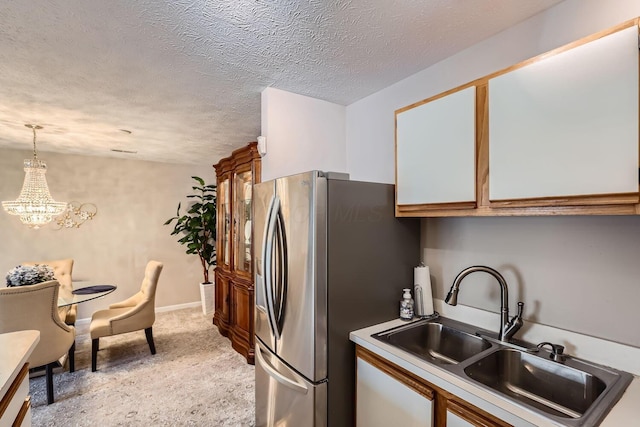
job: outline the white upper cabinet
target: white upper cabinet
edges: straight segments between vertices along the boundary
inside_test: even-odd
[[[397,205],[447,204],[476,201],[476,178],[475,169],[476,155],[475,122],[476,88],[472,86],[447,95],[396,111],[396,161]]]
[[[633,26],[553,55],[539,59],[488,80],[489,127],[489,200],[494,201],[638,193],[639,131],[639,75],[638,26]],[[415,135],[408,144],[412,147],[404,152],[405,156],[433,154],[433,149],[417,150],[419,136]],[[425,162],[422,167],[407,168],[416,176],[403,175],[403,179],[427,179]],[[405,193],[406,200],[415,200],[417,189],[409,188]]]

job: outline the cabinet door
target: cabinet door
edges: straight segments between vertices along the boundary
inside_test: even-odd
[[[215,297],[214,302],[215,306],[214,323],[218,326],[219,330],[223,336],[227,336],[230,319],[230,304],[229,279],[218,271],[215,271]]]
[[[407,107],[396,112],[396,167],[397,205],[448,204],[466,203],[466,207],[474,207],[476,200],[476,140],[475,121],[476,87],[472,86],[434,99],[429,99],[420,104]]]
[[[433,427],[433,396],[428,397],[418,391],[413,387],[404,382],[401,377],[393,376],[364,360],[358,356],[357,361],[356,410],[356,427],[363,427],[411,426],[420,427]]]
[[[253,313],[252,294],[244,286],[233,283],[231,287],[233,295],[232,294],[233,306],[233,312],[232,316],[234,329],[240,328],[248,337],[249,332],[251,329],[251,322],[250,313]]]
[[[218,180],[217,197],[218,206],[217,207],[218,214],[217,215],[217,237],[219,241],[217,249],[217,263],[228,271],[230,270],[231,242],[231,196],[230,179],[229,174],[226,174]]]
[[[249,163],[244,170],[237,171],[234,175],[233,189],[234,199],[234,209],[233,230],[234,240],[233,244],[234,252],[233,260],[234,264],[234,271],[244,277],[251,278],[252,268],[252,186],[253,182],[252,175],[251,166]]]
[[[247,358],[248,363],[254,364],[254,330],[253,326],[254,318],[254,296],[253,287],[243,283],[232,281],[231,286],[231,311],[231,339],[233,348]]]
[[[551,199],[538,205],[638,203],[638,117],[639,113],[638,40],[638,29],[636,25],[587,43],[531,62],[489,80],[489,197],[492,202],[529,199]],[[614,199],[601,197],[616,195]],[[572,203],[571,198],[581,198]]]

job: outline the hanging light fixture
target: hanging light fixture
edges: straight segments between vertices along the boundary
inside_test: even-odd
[[[37,228],[50,222],[57,216],[64,212],[68,203],[54,201],[50,193],[45,176],[46,170],[46,166],[45,162],[37,158],[36,145],[36,130],[42,129],[40,125],[25,124],[25,126],[32,129],[33,133],[33,159],[24,159],[24,166],[25,176],[23,186],[18,199],[14,201],[3,201],[2,205],[6,212],[12,215],[18,215],[23,223],[33,228]]]

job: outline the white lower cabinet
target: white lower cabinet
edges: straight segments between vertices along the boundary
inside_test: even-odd
[[[431,392],[429,397],[422,394],[400,380],[391,376],[382,370],[361,358],[357,358],[357,388],[356,392],[357,398],[356,423],[357,427],[384,427],[393,425],[407,427],[433,427],[433,396]]]
[[[386,427],[390,426],[415,427],[508,427],[512,425],[474,406],[455,395],[392,363],[378,355],[360,346],[356,346],[356,427]]]

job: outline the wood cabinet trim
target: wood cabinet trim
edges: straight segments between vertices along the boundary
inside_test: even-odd
[[[640,201],[640,197],[639,193],[624,193],[622,194],[588,195],[557,197],[546,197],[526,199],[500,200],[491,200],[488,206],[495,207],[508,207],[512,206],[521,207],[527,207],[548,206],[551,204],[554,206],[570,206],[593,205],[613,205],[636,204]]]
[[[574,215],[635,215],[640,214],[640,205],[629,205],[603,205],[581,206],[523,207],[510,207],[492,208],[488,206],[480,206],[476,209],[472,210],[410,210],[412,211],[401,210],[397,211],[396,217],[414,217],[418,216],[431,217],[452,217],[491,216],[495,217],[502,216],[551,216]]]
[[[29,369],[28,367],[28,363],[25,363],[20,370],[4,396],[2,398],[0,401],[0,418],[3,416],[10,404],[14,398],[22,383],[27,378]]]
[[[455,203],[425,204],[411,205],[397,205],[396,211],[401,212],[414,212],[428,210],[432,210],[436,211],[440,210],[444,211],[451,210],[474,209],[478,205],[474,202],[457,202]]]
[[[469,408],[468,404],[464,404],[454,399],[447,399],[446,406],[446,410],[460,417],[478,427],[511,427],[511,425],[477,408],[473,407],[473,409]]]
[[[583,45],[623,30],[634,26],[638,27],[640,20],[640,16],[619,24],[604,30],[587,36],[561,46],[533,57],[490,74],[478,80],[488,80],[529,65],[570,50]]]
[[[356,357],[366,362],[397,380],[429,400],[433,401],[434,397],[434,392],[432,388],[426,385],[422,379],[416,375],[396,365],[392,364],[374,353],[360,346],[356,346]]]
[[[397,115],[412,109],[423,105],[455,93],[471,87],[486,84],[485,77],[482,77],[454,88],[437,94],[425,99],[421,100],[409,105],[396,110],[395,109],[396,125],[397,123]]]
[[[23,423],[26,418],[28,413],[31,406],[31,396],[27,396],[24,401],[12,425],[12,427],[18,427],[22,426]]]
[[[488,131],[489,127],[488,112],[488,83],[479,84],[476,90],[476,196],[477,206],[487,206],[489,197],[489,138]]]

